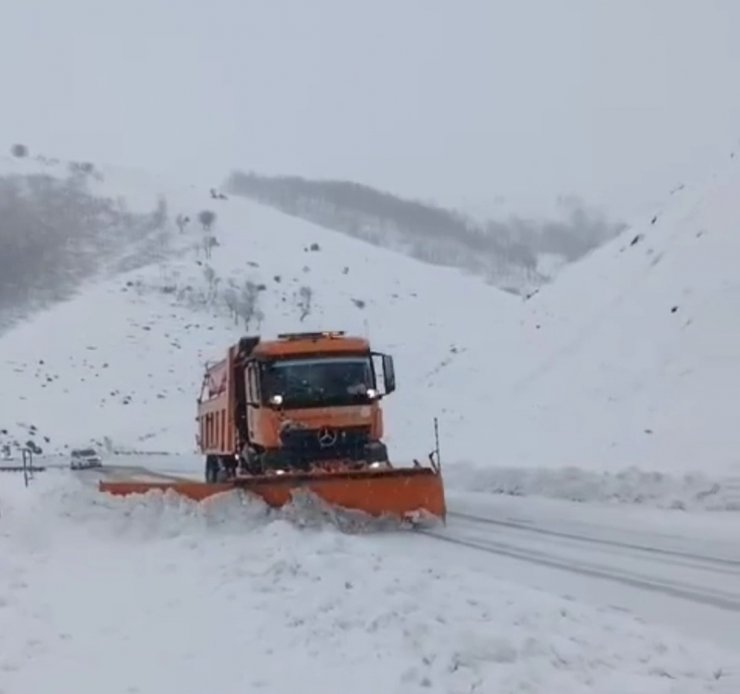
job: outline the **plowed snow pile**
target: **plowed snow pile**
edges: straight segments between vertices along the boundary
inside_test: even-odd
[[[142,694],[264,691],[274,693],[303,691],[342,692],[513,692],[686,693],[722,691],[726,674],[738,665],[726,654],[647,627],[612,610],[596,610],[494,580],[445,557],[446,548],[420,536],[346,536],[327,526],[303,530],[257,506],[244,506],[229,498],[201,507],[165,499],[138,500],[104,499],[63,473],[48,472],[26,490],[18,476],[9,477],[0,489],[0,615],[0,692],[34,694],[49,688],[61,694],[87,691]]]

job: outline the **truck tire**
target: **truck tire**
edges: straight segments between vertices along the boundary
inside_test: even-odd
[[[238,467],[244,472],[250,475],[258,475],[262,473],[262,468],[260,454],[257,450],[248,445],[243,448]]]
[[[232,479],[236,476],[237,460],[232,456],[225,456],[220,459],[219,469],[221,474],[219,481],[226,481]]]
[[[389,462],[388,455],[388,451],[386,445],[379,441],[366,444],[364,452],[365,454],[365,459],[368,464],[373,463],[382,463]]]
[[[281,448],[279,449],[269,449],[262,452],[260,457],[264,472],[287,471],[308,471],[309,467],[308,460],[298,455]]]
[[[205,481],[208,483],[217,483],[219,480],[219,459],[215,456],[207,456],[205,468]]]

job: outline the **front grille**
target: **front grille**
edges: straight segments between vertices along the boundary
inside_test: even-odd
[[[363,426],[359,427],[348,427],[337,429],[330,428],[308,429],[289,429],[283,432],[281,436],[282,447],[289,456],[305,460],[321,460],[342,459],[361,460],[365,454],[365,447],[370,439],[370,427]]]

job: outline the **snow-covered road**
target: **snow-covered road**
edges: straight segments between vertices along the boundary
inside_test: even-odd
[[[563,570],[669,595],[735,612],[740,612],[740,560],[716,557],[690,552],[678,552],[659,547],[617,542],[589,535],[576,535],[556,530],[452,512],[453,532],[421,531],[433,537],[462,546]]]
[[[737,540],[740,522],[737,514],[696,516],[677,512],[620,509],[626,517],[620,518],[616,510],[537,499],[490,498],[476,501],[472,495],[451,495],[448,527],[424,533],[466,551],[480,567],[489,564],[493,574],[535,588],[595,604],[607,604],[650,621],[656,621],[684,633],[702,637],[735,649],[740,628],[740,544]]]
[[[449,524],[430,533],[375,533],[349,537],[317,518],[298,528],[288,515],[274,517],[259,503],[239,501],[238,495],[201,506],[165,497],[120,499],[95,492],[96,471],[74,473],[50,468],[25,489],[20,476],[6,475],[0,488],[0,655],[0,690],[5,694],[28,694],[52,688],[55,692],[187,693],[215,687],[221,692],[318,690],[325,692],[570,692],[586,694],[738,692],[740,666],[732,636],[740,631],[739,558],[734,528],[721,516],[607,508],[537,499],[449,493]],[[141,464],[105,469],[105,475],[156,478],[163,473]]]
[[[624,506],[615,508],[596,504],[577,504],[530,497],[521,498],[448,491],[449,516],[445,527],[419,532],[432,541],[454,546],[462,562],[473,562],[488,574],[573,599],[614,607],[649,621],[656,621],[691,636],[698,636],[734,650],[740,628],[740,514],[736,512],[718,513],[688,513]],[[162,470],[156,465],[149,468],[144,460],[141,465],[108,466],[102,473],[90,470],[89,477],[94,480],[100,474],[117,479],[161,480],[202,477],[199,471]]]
[[[429,540],[454,546],[461,562],[472,562],[489,575],[592,604],[617,608],[649,621],[656,621],[691,636],[698,636],[734,650],[740,630],[740,516],[738,512],[716,513],[687,513],[623,506],[617,508],[595,504],[576,504],[533,497],[515,497],[447,491],[449,512],[446,527],[421,532]],[[150,468],[143,465],[110,466],[102,473],[109,477],[148,480],[183,478],[201,479],[200,471],[178,469],[167,471],[155,464]]]

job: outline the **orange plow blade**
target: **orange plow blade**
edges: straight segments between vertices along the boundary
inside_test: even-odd
[[[442,478],[439,470],[421,467],[373,470],[292,473],[237,478],[223,483],[211,483],[191,481],[140,482],[134,481],[99,481],[99,491],[117,495],[144,494],[152,490],[171,491],[196,501],[218,494],[239,489],[262,498],[267,505],[278,508],[291,503],[294,491],[309,491],[332,507],[357,511],[379,518],[389,516],[412,520],[420,516],[435,517],[443,522],[446,518],[446,506]]]

